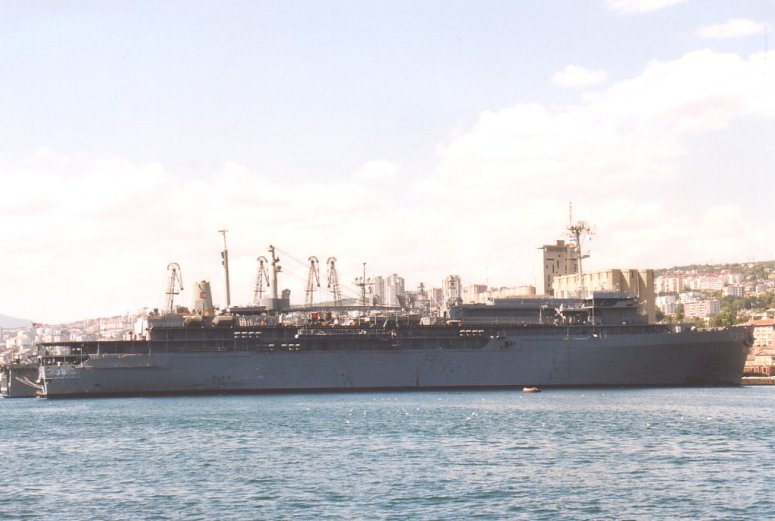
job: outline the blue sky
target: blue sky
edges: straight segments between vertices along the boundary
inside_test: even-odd
[[[0,313],[50,322],[118,313],[161,304],[167,262],[179,261],[185,278],[212,280],[217,300],[222,300],[218,229],[228,228],[233,260],[232,301],[250,301],[257,258],[271,242],[297,258],[337,256],[342,280],[356,277],[364,260],[374,275],[403,274],[409,287],[438,285],[445,274],[460,273],[465,283],[532,284],[535,247],[562,237],[571,199],[577,216],[596,224],[589,267],[659,267],[698,262],[731,262],[774,258],[772,202],[775,125],[775,54],[770,52],[775,5],[772,1],[658,0],[559,0],[547,2],[48,2],[4,1],[0,21],[0,218],[0,279],[6,289]],[[300,301],[305,267],[289,264],[286,284]]]

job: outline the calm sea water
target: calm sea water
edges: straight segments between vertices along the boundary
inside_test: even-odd
[[[536,395],[511,391],[327,394],[109,399],[59,401],[24,399],[0,400],[0,519],[84,520],[89,519],[163,520],[168,519],[429,519],[774,519],[775,510],[775,387],[747,387],[730,389],[548,390]]]

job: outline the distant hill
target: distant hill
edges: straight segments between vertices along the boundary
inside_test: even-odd
[[[765,261],[741,263],[709,264],[701,265],[697,264],[681,266],[677,266],[667,269],[659,269],[655,270],[655,276],[669,272],[689,272],[693,271],[704,272],[709,272],[725,270],[742,273],[747,281],[756,281],[772,279],[775,275],[775,260],[769,261]]]
[[[8,316],[0,314],[0,328],[6,328],[29,327],[31,326],[31,321]]]

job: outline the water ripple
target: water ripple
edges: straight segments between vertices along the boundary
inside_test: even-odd
[[[775,484],[775,457],[770,445],[775,436],[775,388],[743,388],[737,389],[549,390],[535,396],[512,392],[446,392],[159,398],[57,401],[0,400],[0,441],[2,465],[0,476],[0,519],[116,519],[120,520],[223,519],[530,519],[765,519],[775,508],[770,492]]]

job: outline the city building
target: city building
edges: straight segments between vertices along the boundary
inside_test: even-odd
[[[672,315],[676,313],[676,310],[679,304],[675,295],[667,295],[657,296],[655,300],[655,304],[658,309],[665,315]]]
[[[540,247],[537,256],[536,282],[535,286],[537,295],[553,295],[553,281],[555,277],[578,273],[578,260],[577,249],[574,244],[566,244],[564,240],[557,240],[555,245],[545,245]]]
[[[760,320],[755,320],[750,323],[753,325],[753,339],[754,337],[753,347],[756,348],[770,346],[773,341],[775,329],[775,319],[764,319]]]
[[[385,286],[383,304],[389,306],[403,306],[405,297],[405,282],[403,277],[401,277],[394,273],[387,277],[385,281]]]
[[[386,283],[385,279],[381,276],[375,276],[372,280],[373,293],[373,297],[372,301],[379,305],[385,305],[385,293]]]
[[[462,285],[460,275],[448,275],[443,281],[442,289],[443,293],[443,305],[445,310],[449,302],[452,302],[462,297]]]
[[[720,301],[715,299],[709,300],[698,300],[684,303],[684,314],[685,318],[698,318],[705,319],[717,315],[720,311]]]
[[[506,287],[494,288],[490,288],[484,296],[485,298],[484,303],[488,300],[531,297],[536,296],[536,288],[531,285],[526,285],[522,286]]]
[[[580,296],[585,296],[590,292],[625,292],[637,295],[643,313],[647,315],[649,322],[655,322],[656,316],[654,281],[654,269],[645,270],[631,269],[611,269],[583,274],[583,278],[578,274],[555,276],[553,282],[555,297],[564,298],[576,298]]]
[[[678,293],[684,289],[684,281],[682,275],[661,275],[655,278],[655,290],[657,294],[668,293]]]
[[[745,295],[745,290],[743,285],[739,284],[729,285],[724,287],[722,291],[723,296],[741,297]]]
[[[476,303],[481,301],[486,300],[486,296],[488,289],[487,285],[481,284],[472,284],[466,286],[462,288],[461,297],[464,303]]]

